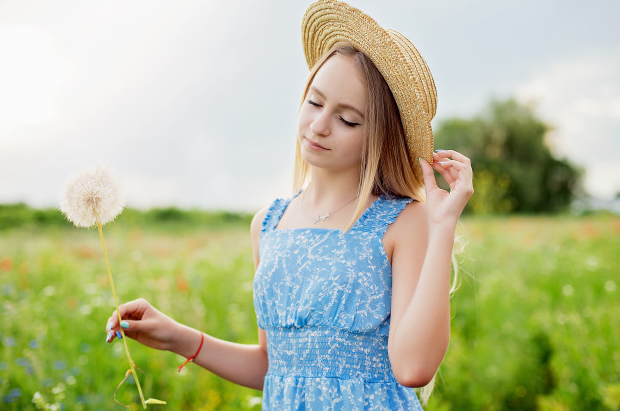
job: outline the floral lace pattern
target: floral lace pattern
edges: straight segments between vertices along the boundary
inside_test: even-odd
[[[263,398],[263,410],[422,410],[414,391],[399,384],[393,375],[387,352],[391,304],[391,268],[382,243],[383,233],[412,199],[381,196],[373,203],[348,232],[323,228],[275,229],[291,199],[274,201],[263,222],[260,245],[260,261],[254,281],[254,303],[259,327],[266,331],[269,359],[269,369],[265,379]]]

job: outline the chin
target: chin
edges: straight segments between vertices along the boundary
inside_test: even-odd
[[[304,161],[308,164],[313,167],[324,168],[329,168],[325,161],[321,161],[321,159],[317,159],[316,156],[308,155],[306,152],[305,154],[302,150],[302,157]]]

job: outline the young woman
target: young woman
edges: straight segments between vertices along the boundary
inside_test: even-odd
[[[385,30],[358,10],[335,0],[320,0],[309,7],[303,22],[304,47],[311,71],[300,110],[296,154],[296,194],[288,199],[277,199],[269,208],[256,213],[251,226],[255,260],[254,301],[259,329],[258,345],[243,345],[224,341],[178,323],[141,299],[120,306],[120,325],[115,312],[108,321],[108,342],[122,328],[127,336],[153,348],[172,351],[237,384],[263,390],[263,410],[401,410],[422,409],[412,387],[426,386],[433,378],[447,349],[449,338],[450,263],[457,221],[473,190],[469,159],[451,150],[433,152],[430,124],[436,107],[434,82],[424,61],[408,40],[392,30]],[[433,169],[443,174],[451,189],[449,193],[436,187]]]

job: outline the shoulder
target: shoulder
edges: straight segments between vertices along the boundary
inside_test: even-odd
[[[259,253],[260,239],[262,229],[264,220],[270,208],[264,208],[256,213],[253,218],[251,224],[250,230],[251,234],[252,245],[253,251],[253,256],[255,268],[257,268],[260,261]]]
[[[398,231],[402,229],[407,229],[413,226],[419,227],[422,224],[426,224],[427,214],[427,207],[426,203],[410,199],[411,198],[401,198],[394,200],[388,200],[402,205],[397,206],[398,213],[389,228],[393,231]]]
[[[280,198],[276,198],[269,206],[262,209],[256,213],[253,217],[250,228],[251,234],[253,240],[259,240],[262,232],[267,229],[272,220],[276,217],[281,210],[286,205],[289,200]],[[255,241],[256,245],[259,242]]]
[[[428,231],[427,214],[427,206],[425,202],[413,201],[405,206],[393,223],[387,228],[384,238],[385,246],[393,250],[399,245],[411,245],[412,243],[423,244],[427,242]]]
[[[397,218],[394,224],[399,227],[402,226],[416,225],[423,222],[426,223],[427,213],[427,204],[419,201],[413,200],[405,206]]]
[[[263,223],[267,214],[269,210],[269,207],[265,207],[259,211],[253,216],[250,229],[253,240],[256,236],[259,239],[262,228]]]

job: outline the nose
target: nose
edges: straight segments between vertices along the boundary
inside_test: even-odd
[[[330,134],[330,117],[328,111],[324,109],[317,113],[310,125],[310,129],[313,134],[321,136],[326,136]]]

